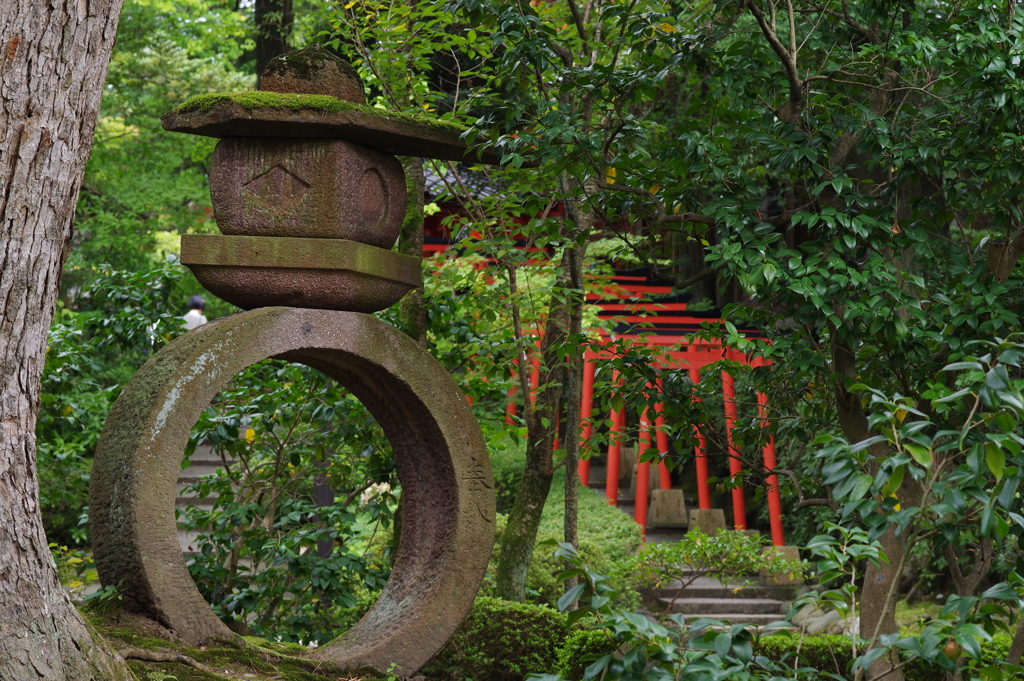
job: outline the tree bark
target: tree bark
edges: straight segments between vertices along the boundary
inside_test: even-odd
[[[255,0],[254,13],[256,31],[255,48],[257,83],[261,77],[268,63],[273,59],[290,51],[288,42],[294,23],[293,0]]]
[[[895,616],[895,598],[889,604],[888,597],[892,583],[901,579],[900,571],[906,546],[905,537],[896,537],[895,526],[890,526],[879,540],[888,560],[877,567],[868,562],[861,596],[860,635],[869,641],[877,629],[882,634],[898,632]],[[839,423],[848,441],[852,443],[861,442],[872,435],[859,397],[846,391],[843,379],[857,379],[856,356],[848,344],[838,338],[839,331],[833,328],[833,370],[836,375],[835,392]],[[873,663],[865,677],[885,681],[903,681],[904,677],[897,655],[893,653],[881,657]],[[920,506],[921,491],[917,483],[908,475],[898,493],[900,503],[907,507]],[[894,454],[887,443],[876,443],[867,450],[875,460],[882,460]]]
[[[6,681],[49,680],[81,681],[132,678],[122,659],[107,649],[101,638],[90,629],[59,583],[40,517],[35,440],[41,373],[63,264],[68,251],[77,196],[90,148],[122,0],[4,0],[0,14],[0,382],[0,677]]]
[[[1006,662],[1011,665],[1019,665],[1024,655],[1024,612],[1018,612],[1019,618]]]
[[[581,403],[583,389],[584,345],[576,340],[570,340],[569,347],[570,353],[567,374],[565,441],[565,491],[563,541],[578,548],[578,497],[579,485],[577,474],[580,450]],[[583,333],[582,323],[585,303],[585,290],[583,276],[583,263],[586,256],[587,242],[585,237],[566,250],[570,288],[568,297],[569,311],[569,325],[568,332],[571,339],[581,338]],[[574,235],[589,235],[595,220],[595,212],[585,200],[572,199],[566,202],[568,213],[574,225]],[[579,581],[575,578],[571,578],[564,583],[567,591]],[[563,175],[563,191],[568,183],[567,178]],[[572,603],[569,609],[576,609],[576,603]]]
[[[565,477],[564,488],[563,541],[578,549],[578,503],[579,483],[577,471],[579,462],[582,385],[582,375],[584,367],[583,349],[577,342],[570,342],[570,354],[567,370],[566,408],[564,446],[565,453],[564,458]],[[572,286],[570,295],[569,334],[571,338],[579,338],[582,333],[584,294],[582,283],[582,262],[586,245],[582,248],[570,248],[568,254]],[[566,590],[570,589],[579,581],[576,577],[565,581]],[[570,604],[570,609],[576,610],[576,602]]]
[[[557,411],[563,392],[561,380],[565,366],[561,356],[569,328],[569,307],[563,293],[571,284],[568,248],[562,258],[560,272],[551,301],[541,349],[541,364],[538,393],[535,404],[531,406],[528,394],[524,396],[524,413],[532,411],[532,416],[526,419],[528,426],[528,440],[524,473],[502,537],[501,551],[496,578],[496,595],[507,600],[522,601],[526,600],[526,578],[543,509],[550,490],[554,470],[552,456]],[[520,366],[519,371],[530,371],[530,366]]]
[[[401,253],[414,256],[422,259],[424,239],[424,198],[425,186],[424,159],[415,157],[402,157],[402,163],[405,173],[407,193],[406,210],[397,243],[396,250]],[[425,349],[427,348],[426,325],[426,310],[423,297],[424,289],[420,286],[407,294],[399,304],[399,316],[404,331]]]

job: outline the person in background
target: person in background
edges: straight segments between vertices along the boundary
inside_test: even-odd
[[[183,325],[186,331],[190,330],[207,323],[207,319],[204,315],[205,305],[205,301],[203,297],[199,295],[192,295],[189,301],[189,310],[183,317],[184,322]]]

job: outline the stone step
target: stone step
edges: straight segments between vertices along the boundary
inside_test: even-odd
[[[683,528],[660,528],[652,526],[648,528],[645,538],[645,543],[674,543],[680,541],[685,535],[687,531]]]
[[[212,451],[202,453],[197,449],[189,459],[189,465],[204,464],[213,464],[222,465],[222,460],[220,455],[212,452]]]
[[[192,464],[181,470],[178,476],[179,481],[187,481],[192,482],[197,481],[201,478],[211,475],[224,468],[223,463],[219,461],[215,462],[211,462]]]
[[[780,619],[784,605],[782,601],[772,599],[750,598],[680,598],[674,600],[670,598],[662,598],[658,600],[668,606],[672,612],[720,617],[720,613],[760,615],[772,615]]]
[[[702,613],[698,614],[689,614],[685,615],[685,621],[692,624],[697,618],[704,617],[734,624],[746,624],[761,627],[783,620],[783,616],[779,614],[724,613],[720,614],[709,614]]]
[[[761,584],[755,576],[749,584],[733,583],[724,585],[716,580],[708,578],[700,578],[681,592],[681,597],[693,598],[740,599],[749,598],[788,601],[796,598],[799,588],[795,586],[769,585]],[[673,582],[658,588],[642,589],[641,594],[647,599],[653,600],[663,598],[673,598],[679,591],[679,582]]]
[[[176,506],[179,508],[184,508],[188,506],[194,506],[206,510],[212,509],[215,498],[209,497],[201,499],[196,496],[177,496],[175,502]]]

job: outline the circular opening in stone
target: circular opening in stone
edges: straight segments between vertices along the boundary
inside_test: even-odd
[[[400,493],[391,446],[375,419],[351,392],[321,372],[301,364],[272,359],[256,363],[239,374],[214,399],[191,431],[187,463],[179,475],[177,506],[180,542],[189,572],[203,596],[223,622],[236,632],[306,645],[323,645],[346,631],[365,614],[388,579],[392,565],[394,524]]]
[[[349,390],[373,415],[390,444],[402,490],[401,531],[391,573],[373,606],[343,636],[311,652],[309,656],[346,667],[369,665],[382,672],[396,667],[409,676],[443,646],[470,608],[486,569],[494,536],[494,496],[486,445],[469,407],[445,368],[402,332],[371,316],[352,312],[266,307],[218,319],[179,337],[160,350],[129,381],[113,405],[96,448],[90,491],[90,525],[97,571],[104,586],[115,585],[126,602],[133,602],[188,644],[200,646],[231,633],[204,600],[182,557],[175,516],[176,485],[192,428],[235,376],[268,358],[294,362],[320,371]],[[254,518],[246,524],[211,516],[225,534],[260,529]],[[278,489],[264,484],[260,506],[284,503]],[[237,561],[213,565],[214,586],[221,585]],[[225,597],[228,618],[243,605],[244,594],[233,592]],[[322,570],[307,581],[312,592],[324,588]],[[234,446],[241,447],[249,431],[234,429]],[[272,605],[287,609],[293,601],[281,596]],[[250,394],[264,393],[268,386],[255,382]],[[241,503],[237,488],[228,488],[232,503]],[[274,517],[300,521],[303,516],[286,517],[281,509]],[[295,568],[290,554],[285,569]]]
[[[381,175],[376,169],[370,168],[365,171],[360,181],[358,199],[359,209],[365,225],[375,227],[379,226],[386,216],[388,207],[388,200],[384,180]]]

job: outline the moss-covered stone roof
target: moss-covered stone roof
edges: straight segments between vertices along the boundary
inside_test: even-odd
[[[461,133],[467,128],[457,123],[432,117],[385,110],[367,105],[350,102],[324,95],[300,94],[253,91],[230,93],[211,93],[194,96],[174,109],[174,113],[209,112],[218,104],[224,102],[232,102],[249,111],[265,108],[284,110],[308,110],[324,113],[333,113],[356,112],[397,121],[415,123],[453,132]]]

